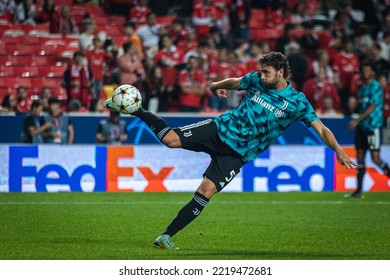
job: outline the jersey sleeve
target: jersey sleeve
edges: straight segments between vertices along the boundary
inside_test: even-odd
[[[311,104],[310,103],[304,95],[302,93],[300,94],[304,96],[303,97],[299,106],[297,110],[298,110],[297,116],[297,120],[302,121],[308,127],[310,127],[312,122],[316,120],[319,120],[319,118],[315,112]]]
[[[371,93],[370,104],[374,104],[376,106],[382,106],[382,93],[383,95],[382,89],[379,83],[375,82],[377,83],[374,83],[372,91],[373,93],[372,95]]]
[[[251,72],[247,74],[240,79],[240,85],[238,89],[236,90],[247,90],[250,86],[252,82],[252,80],[258,77],[258,73],[256,72]]]

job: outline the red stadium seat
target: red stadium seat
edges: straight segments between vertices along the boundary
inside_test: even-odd
[[[62,78],[65,71],[67,67],[66,65],[61,65],[63,66],[43,66],[39,67],[39,74],[42,76],[40,77],[55,78]]]
[[[7,54],[8,55],[0,55],[0,66],[8,66],[15,65],[19,62],[17,62],[17,57],[13,56],[11,56]]]
[[[3,81],[4,76],[5,77],[15,77],[15,75],[14,68],[11,66],[0,66],[0,76]]]
[[[5,77],[4,79],[6,84],[13,88],[16,88],[20,86],[23,86],[27,88],[31,88],[32,86],[31,80],[30,78],[12,77]]]
[[[46,55],[44,56],[33,56],[33,61],[32,65],[39,66],[54,65],[57,63],[57,59],[56,55]]]
[[[162,25],[172,25],[173,20],[176,18],[176,15],[169,15],[167,16],[160,16],[156,18],[156,23]]]
[[[31,79],[32,87],[37,88],[49,87],[50,88],[61,88],[61,79],[57,79],[51,78],[53,79],[47,78],[33,78]]]
[[[43,45],[36,49],[35,55],[57,55],[57,46],[55,45]]]
[[[35,77],[39,76],[39,74],[38,67],[34,66],[13,66],[13,70],[16,77],[22,77],[26,78],[31,77]]]
[[[20,45],[6,45],[6,49],[8,54],[17,56],[18,55],[32,55],[34,54],[36,50],[36,46]]]

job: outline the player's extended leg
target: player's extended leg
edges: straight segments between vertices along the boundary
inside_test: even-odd
[[[187,204],[179,211],[177,215],[173,220],[168,226],[162,235],[161,235],[155,240],[154,245],[156,248],[167,249],[179,249],[173,242],[171,239],[175,234],[191,223],[194,219],[198,217],[213,195],[218,192],[218,191],[215,185],[211,180],[206,177],[204,177],[200,185],[197,189],[191,201]]]
[[[381,159],[380,155],[379,150],[371,150],[371,157],[374,163],[382,169],[385,174],[389,177],[390,177],[390,169],[388,165]]]
[[[365,158],[366,150],[362,149],[357,149],[357,160],[358,164],[357,173],[357,187],[356,191],[351,194],[346,195],[345,197],[348,198],[359,198],[362,196],[363,180],[365,173],[366,169],[365,162]]]

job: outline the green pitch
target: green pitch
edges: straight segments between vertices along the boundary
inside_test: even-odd
[[[299,259],[303,260],[318,259],[390,259],[390,192],[388,193],[366,193],[364,199],[342,199],[342,193],[221,193],[215,196],[199,217],[191,224],[172,239],[181,249],[170,251],[154,249],[152,245],[154,240],[165,228],[181,207],[192,197],[191,193],[58,193],[53,194],[21,193],[0,193],[0,259],[98,259],[102,260],[119,259],[143,260],[172,259],[229,259],[238,260],[261,259]]]

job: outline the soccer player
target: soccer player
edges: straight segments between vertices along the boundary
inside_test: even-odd
[[[351,130],[356,128],[355,135],[355,146],[357,154],[358,167],[357,170],[357,187],[356,191],[345,196],[347,198],[358,198],[362,197],[363,179],[366,170],[365,163],[365,157],[367,150],[370,150],[372,159],[375,164],[380,167],[387,176],[390,177],[390,170],[388,165],[380,158],[381,132],[381,128],[383,125],[383,108],[384,102],[383,100],[382,89],[379,83],[375,78],[375,68],[373,64],[369,62],[362,63],[360,68],[361,82],[358,89],[359,105],[358,109],[359,117],[351,121],[348,126]]]
[[[156,248],[178,249],[171,238],[196,218],[202,211],[214,194],[223,190],[239,171],[243,165],[255,159],[273,143],[294,120],[302,121],[308,126],[312,126],[326,144],[336,152],[337,160],[349,169],[357,166],[345,153],[336,140],[333,134],[319,119],[304,94],[292,88],[291,83],[286,79],[290,74],[288,61],[284,55],[278,52],[271,52],[260,58],[261,72],[252,72],[240,78],[229,78],[211,84],[210,89],[215,95],[221,98],[227,98],[227,90],[247,90],[247,94],[237,108],[224,113],[213,120],[209,119],[182,127],[171,129],[163,119],[141,108],[133,114],[145,122],[151,129],[162,143],[171,148],[183,148],[189,150],[208,153],[211,157],[211,162],[205,172],[204,176],[191,201],[180,210],[177,215],[162,234],[155,240],[154,244]],[[110,101],[105,101],[106,107],[110,107]]]

